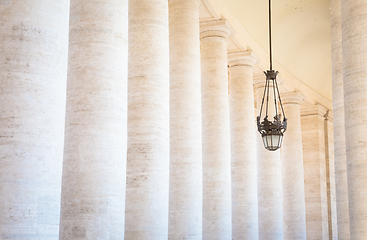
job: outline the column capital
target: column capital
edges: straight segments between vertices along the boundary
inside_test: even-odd
[[[234,31],[227,21],[223,19],[219,19],[221,20],[214,20],[210,21],[200,22],[200,38],[202,39],[208,37],[217,37],[226,38],[230,37],[233,32],[234,34]]]
[[[258,56],[252,51],[240,51],[242,52],[237,52],[229,53],[228,56],[228,64],[230,67],[239,66],[252,66],[260,62],[260,60]]]
[[[324,117],[326,117],[329,110],[321,105],[317,104],[316,105],[304,106],[301,107],[301,116],[307,116],[316,115]]]
[[[201,1],[202,0],[168,0],[169,4],[176,3],[176,2],[189,3],[189,2],[194,3],[194,4],[199,6]]]
[[[284,92],[286,93],[281,93],[281,97],[280,95],[283,104],[300,104],[301,102],[305,97],[304,95],[299,92]]]

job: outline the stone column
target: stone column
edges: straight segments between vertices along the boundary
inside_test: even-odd
[[[367,151],[366,153],[367,145],[367,83],[366,79],[367,73],[367,45],[366,41],[367,35],[367,2],[363,0],[357,0],[353,1],[341,0],[341,7],[343,56],[344,100],[345,122],[346,151],[347,161],[348,190],[349,196],[350,235],[351,239],[367,239],[367,193],[366,189],[367,181]]]
[[[19,0],[15,1],[0,1],[0,103],[0,194],[0,239],[58,239],[59,228],[61,183],[65,116],[66,89],[69,16],[69,1],[65,0],[57,1]]]
[[[343,77],[342,48],[341,16],[340,0],[331,0],[330,2],[331,12],[331,31],[332,77],[333,108],[334,122],[334,133],[335,139],[334,143],[335,155],[336,194],[337,210],[338,234],[340,240],[346,240],[350,239],[349,212],[348,194],[347,171],[346,155],[345,136],[344,105]]]
[[[329,239],[339,239],[338,234],[337,214],[336,199],[336,183],[335,172],[334,149],[333,126],[333,115],[331,111],[328,111],[324,121],[325,141],[325,147],[326,151],[325,152],[327,176],[328,212],[329,224],[328,222],[329,232]]]
[[[283,190],[283,202],[284,240],[296,240],[306,239],[306,214],[305,203],[304,180],[304,172],[302,148],[302,138],[300,110],[300,104],[302,100],[302,95],[298,92],[290,92],[288,93],[283,93],[281,97],[285,113],[288,120],[288,127],[283,140],[282,149],[282,168]]]
[[[257,143],[258,171],[257,183],[258,185],[258,209],[259,238],[260,240],[275,239],[283,239],[283,216],[282,183],[280,150],[274,151],[269,151],[264,148],[261,136],[258,132],[256,138]],[[263,95],[266,81],[264,76],[261,75],[255,78],[255,85],[257,100],[257,109],[260,110]],[[273,120],[275,113],[273,95],[270,94],[269,105],[269,120]],[[264,112],[266,105],[265,101],[263,110],[262,119],[263,119],[265,113]],[[271,93],[273,92],[272,85],[269,89]]]
[[[127,170],[125,225],[125,239],[168,239],[169,173],[169,51],[168,20],[168,0],[129,0],[129,63],[128,106],[128,137]]]
[[[227,47],[227,38],[231,34],[224,20],[205,22],[201,24],[201,41],[202,85],[203,151],[203,239],[232,239],[231,208],[231,163],[230,140],[229,110],[228,93]]]
[[[256,123],[254,115],[253,69],[253,66],[256,62],[256,57],[251,51],[234,53],[228,55],[229,65],[230,93],[230,115],[231,137],[232,180],[232,229],[233,239],[249,239],[254,240],[258,239],[258,219],[257,215],[258,211],[257,200],[257,170],[256,141],[253,140],[256,138]]]
[[[169,0],[170,49],[170,170],[169,235],[168,239],[198,239],[202,239],[202,146],[201,89],[200,49],[199,28],[199,0]]]
[[[64,156],[60,235],[60,239],[94,238],[103,239],[123,239],[126,158],[127,86],[127,1],[118,2],[114,0],[97,0],[92,2],[81,0],[72,0],[70,15],[69,60],[66,114],[65,145]]]
[[[327,184],[326,172],[325,151],[325,144],[324,117],[327,112],[327,109],[319,105],[312,106],[306,106],[301,109],[301,116],[302,134],[304,167],[306,215],[306,219],[307,239],[317,239],[324,240],[329,239],[328,220],[328,207]]]

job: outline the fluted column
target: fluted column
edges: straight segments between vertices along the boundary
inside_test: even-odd
[[[92,238],[105,239],[123,239],[126,158],[127,82],[127,1],[103,0],[90,1],[78,0],[71,0],[70,21],[69,59],[66,116],[65,142],[60,231],[60,239]]]
[[[341,7],[343,56],[344,102],[346,149],[349,202],[350,229],[351,239],[367,239],[367,193],[366,189],[367,181],[367,177],[366,173],[367,169],[367,113],[366,115],[367,107],[367,45],[366,41],[367,35],[367,2],[363,0],[357,0],[353,1],[341,0]]]
[[[202,86],[203,150],[203,239],[213,240],[218,239],[232,239],[231,210],[231,164],[230,141],[229,109],[228,96],[227,44],[227,37],[231,34],[224,20],[205,22],[201,24],[201,40]]]
[[[175,240],[178,239],[202,239],[202,138],[201,133],[202,129],[201,106],[201,80],[200,57],[199,20],[199,0],[169,0],[170,50],[170,176],[169,221],[169,239]]]
[[[69,1],[65,0],[54,1],[24,0],[0,1],[0,131],[0,239],[58,239],[60,210],[61,179],[63,151],[67,69]]]
[[[254,114],[253,70],[253,66],[256,62],[256,57],[251,51],[228,54],[230,87],[230,115],[231,137],[232,180],[232,231],[233,239],[249,239],[254,240],[258,239],[258,219],[257,215],[258,211],[257,200],[257,166],[256,141],[253,140],[256,138],[256,124]]]
[[[302,95],[298,92],[291,92],[287,93],[283,93],[281,97],[288,124],[287,130],[285,134],[282,146],[282,168],[283,190],[283,202],[284,240],[296,240],[306,239],[306,214],[305,203],[304,180],[302,137],[300,110],[300,104],[302,100]]]
[[[280,150],[274,151],[269,151],[264,148],[261,136],[258,132],[256,138],[257,143],[258,175],[257,179],[258,189],[258,209],[259,238],[260,240],[275,239],[283,239],[283,217],[282,182],[282,175]],[[265,80],[265,76],[257,76],[255,79],[255,85],[257,100],[257,109],[260,109],[266,81]],[[270,94],[269,105],[269,120],[272,120],[275,114],[273,95]],[[264,116],[265,105],[264,104],[262,119]],[[272,87],[270,87],[270,91],[272,94],[273,90]]]
[[[334,153],[335,159],[336,196],[337,208],[338,236],[340,240],[350,240],[349,212],[348,197],[347,169],[346,156],[345,136],[344,105],[343,77],[342,48],[341,16],[340,0],[331,0],[330,2],[331,12],[330,10],[331,18],[331,37],[332,71],[332,82],[333,104],[334,126],[334,133],[335,139],[334,143],[335,155]]]
[[[324,122],[327,109],[319,105],[312,106],[306,106],[301,109],[302,140],[303,148],[305,193],[306,213],[306,219],[307,239],[317,239],[324,240],[329,239],[328,218],[328,205],[326,168],[325,149],[325,127]]]
[[[168,24],[168,0],[129,0],[129,57],[128,112],[128,141],[127,164],[126,204],[125,219],[125,239],[168,239],[168,234],[169,156],[169,47]]]

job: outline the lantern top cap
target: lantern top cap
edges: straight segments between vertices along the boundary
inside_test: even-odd
[[[266,70],[268,71],[264,71],[264,73],[266,76],[266,80],[276,80],[276,78],[279,72],[274,70]]]

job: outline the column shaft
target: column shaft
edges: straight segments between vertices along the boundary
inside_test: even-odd
[[[339,239],[338,234],[337,214],[336,197],[336,181],[335,172],[334,149],[333,126],[333,119],[332,114],[329,110],[325,120],[325,144],[326,152],[325,150],[327,176],[327,180],[328,202],[328,215],[329,221],[328,225],[329,229],[329,239]]]
[[[283,239],[283,216],[282,183],[280,150],[273,152],[266,150],[263,145],[261,135],[257,134],[256,140],[257,142],[257,152],[258,162],[257,166],[258,172],[257,182],[258,186],[258,204],[259,238],[260,240],[275,239]],[[255,84],[257,100],[257,109],[260,110],[265,84],[265,77],[261,76],[258,80],[257,78]],[[273,94],[269,94],[269,120],[273,120],[275,113]],[[266,107],[266,100],[265,100],[263,109],[262,120],[264,116]],[[270,86],[270,93],[273,93],[273,88]]]
[[[126,156],[127,88],[127,5],[126,1],[118,2],[114,0],[98,0],[91,2],[80,0],[72,0],[71,2],[67,99],[65,140],[60,235],[60,239],[92,238],[107,239],[123,239]]]
[[[282,162],[283,196],[283,201],[284,239],[289,240],[298,239],[296,240],[306,239],[306,217],[305,202],[304,181],[304,177],[302,139],[302,135],[300,113],[300,103],[302,99],[301,95],[295,92],[281,94],[282,100],[286,116],[288,120],[288,127],[283,140],[282,149]]]
[[[335,139],[334,143],[335,155],[336,193],[337,211],[338,235],[340,240],[346,240],[350,239],[349,213],[348,198],[347,168],[346,159],[345,132],[344,109],[343,73],[342,52],[341,12],[340,0],[331,0],[330,2],[331,12],[330,10],[331,18],[331,31],[332,77],[333,108],[334,124],[334,133]]]
[[[129,0],[129,72],[128,95],[128,137],[126,198],[125,239],[168,239],[168,233],[169,155],[169,47],[168,24],[168,0]]]
[[[232,170],[232,229],[233,239],[249,239],[254,240],[258,239],[258,219],[257,215],[258,211],[257,202],[257,168],[256,145],[256,126],[254,114],[253,70],[253,65],[255,62],[255,58],[251,56],[251,52],[229,54],[230,103],[231,148]]]
[[[366,173],[367,169],[367,134],[366,136],[367,128],[367,82],[366,78],[367,74],[367,45],[366,41],[367,35],[367,2],[363,0],[357,0],[353,1],[341,0],[341,6],[343,57],[344,100],[345,122],[345,128],[348,184],[349,202],[350,229],[351,239],[367,239],[367,193],[366,189],[367,181],[367,177]]]
[[[201,133],[202,129],[201,106],[201,85],[200,52],[199,25],[199,0],[169,0],[170,42],[170,170],[169,239],[202,239],[202,140]]]
[[[66,93],[69,0],[58,1],[18,0],[16,1],[1,1],[0,6],[0,83],[0,151],[1,155],[0,180],[0,239],[57,239],[59,229],[61,182]]]
[[[210,23],[202,24],[201,35],[202,91],[203,137],[203,239],[232,239],[231,212],[231,166],[229,113],[228,92],[227,50],[227,39],[229,32],[223,21],[217,21]]]
[[[324,240],[329,239],[328,220],[328,207],[327,184],[326,170],[325,147],[324,115],[326,114],[326,109],[321,106],[317,105],[316,106],[306,107],[303,108],[301,114],[302,136],[303,148],[305,193],[306,213],[306,219],[307,239],[320,239]]]

